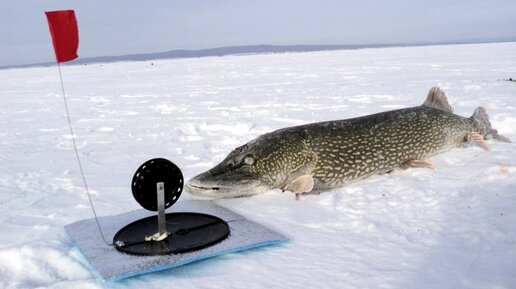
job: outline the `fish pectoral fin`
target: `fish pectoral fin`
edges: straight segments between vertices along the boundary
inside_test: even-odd
[[[484,140],[483,136],[476,132],[471,132],[466,136],[466,140],[469,142],[475,143],[476,144],[485,150],[490,150],[489,146],[487,144]]]
[[[288,190],[298,195],[303,193],[312,191],[312,190],[314,186],[314,180],[312,176],[310,175],[302,175],[296,179],[286,186],[286,190]]]
[[[412,168],[419,167],[419,168],[424,167],[432,169],[434,169],[436,168],[436,164],[429,160],[420,160],[414,159],[416,160],[409,160],[403,163],[401,166],[402,169]]]

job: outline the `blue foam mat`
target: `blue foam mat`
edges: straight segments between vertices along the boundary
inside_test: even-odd
[[[166,212],[193,212],[204,213],[216,216],[228,222],[231,230],[230,236],[221,242],[201,250],[179,254],[160,256],[135,256],[119,252],[113,247],[107,245],[103,242],[94,219],[83,220],[65,226],[65,230],[101,279],[114,281],[152,272],[178,267],[194,262],[230,253],[242,251],[264,246],[272,245],[288,241],[288,239],[283,235],[247,219],[240,215],[209,201],[180,201]],[[138,210],[118,215],[98,218],[106,236],[110,242],[119,229],[136,220],[156,214],[145,210]]]

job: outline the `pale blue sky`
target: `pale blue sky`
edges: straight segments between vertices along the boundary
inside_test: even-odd
[[[226,46],[265,44],[283,45],[298,44],[358,44],[424,42],[445,41],[461,39],[516,36],[516,0],[487,1],[463,0],[449,1],[441,0],[437,1],[395,0],[390,1],[308,0],[283,1],[279,0],[186,0],[182,1],[160,0],[150,1],[128,0],[4,0],[0,2],[0,66],[52,61],[54,56],[51,45],[44,11],[68,9],[75,9],[78,18],[80,35],[79,57],[104,56],[158,52],[177,49],[199,49]]]

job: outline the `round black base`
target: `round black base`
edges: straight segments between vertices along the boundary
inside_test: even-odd
[[[146,236],[154,235],[158,230],[158,220],[157,216],[152,216],[133,222],[119,230],[114,237],[113,242],[117,250],[127,253],[137,255],[161,255],[174,254],[198,250],[208,247],[224,240],[230,233],[229,225],[223,220],[217,217],[205,214],[184,212],[185,213],[170,213],[166,214],[166,225],[169,236],[165,239],[161,241],[145,241]]]

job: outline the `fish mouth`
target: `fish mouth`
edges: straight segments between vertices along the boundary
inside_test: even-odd
[[[194,178],[186,183],[185,190],[189,193],[194,196],[200,197],[215,198],[220,198],[220,196],[218,196],[217,192],[221,190],[221,186],[211,186],[199,184],[194,181]]]
[[[248,196],[264,192],[271,189],[260,181],[255,179],[246,179],[234,178],[224,181],[211,179],[204,174],[201,174],[191,179],[186,183],[185,190],[192,195],[201,197],[216,198],[214,199],[223,198],[230,198]]]
[[[208,191],[216,191],[220,190],[220,187],[206,187],[202,186],[194,185],[190,183],[188,183],[187,186],[195,190]]]

